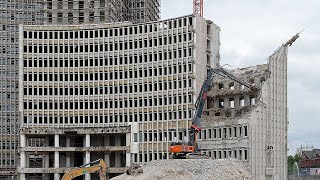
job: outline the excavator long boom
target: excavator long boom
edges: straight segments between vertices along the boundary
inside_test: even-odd
[[[81,166],[79,167],[74,168],[69,171],[63,176],[61,180],[70,180],[82,175],[90,173],[99,172],[99,174],[100,180],[107,180],[106,174],[107,175],[106,163],[102,159],[98,159],[100,160],[97,160]]]
[[[201,130],[201,124],[203,111],[207,96],[207,91],[208,93],[209,89],[212,84],[213,80],[216,76],[221,76],[227,78],[228,78],[241,84],[245,86],[250,89],[255,90],[255,86],[252,85],[238,78],[232,74],[222,68],[216,68],[214,69],[210,69],[208,70],[208,74],[202,86],[199,94],[197,99],[195,103],[196,108],[191,127],[190,129],[191,131],[189,135],[189,139],[188,143],[174,142],[170,145],[169,150],[171,154],[171,158],[176,159],[185,158],[189,158],[186,156],[192,154],[196,155],[197,153],[196,139],[197,135]],[[198,158],[200,157],[202,156],[198,156]]]
[[[196,109],[191,128],[191,132],[189,136],[189,142],[188,144],[192,146],[196,149],[196,137],[197,133],[201,131],[200,125],[204,107],[206,98],[207,98],[207,93],[209,89],[212,84],[213,80],[215,77],[217,75],[228,78],[241,84],[252,90],[256,87],[238,78],[232,74],[228,72],[222,68],[216,68],[214,69],[209,69],[209,71],[206,80],[205,80],[201,89],[198,97],[195,104]]]

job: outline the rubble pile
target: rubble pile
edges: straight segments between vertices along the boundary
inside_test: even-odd
[[[150,161],[147,165],[143,167],[143,173],[134,175],[130,175],[124,174],[111,179],[112,180],[155,180],[153,179],[162,180],[170,180],[174,179],[181,180],[212,180],[210,179],[219,180],[234,179],[245,180],[252,179],[249,171],[245,165],[241,163],[241,161],[234,159],[221,159],[217,160],[213,159],[171,159],[169,160],[164,160]]]

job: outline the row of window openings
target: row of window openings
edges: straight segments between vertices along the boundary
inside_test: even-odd
[[[142,44],[142,40],[138,43],[136,40],[133,44],[131,41],[128,43],[118,43],[94,45],[90,44],[91,45],[78,45],[80,46],[75,45],[71,46],[66,45],[64,46],[60,45],[50,46],[45,45],[41,46],[24,46],[24,53],[76,53],[97,52],[101,52],[99,53],[114,51],[118,51],[136,49],[140,48],[157,47],[162,46],[162,42],[158,45],[156,44],[152,45],[150,43],[148,47],[147,44]],[[168,59],[175,58],[180,58],[190,56],[193,54],[189,51],[189,55],[185,49],[184,48],[184,51],[180,50],[176,51],[172,53],[174,55],[168,54]],[[162,59],[162,55],[160,53],[159,58]],[[167,58],[165,57],[165,55],[163,59]]]
[[[248,150],[233,150],[233,154],[232,151],[228,151],[224,150],[225,151],[208,151],[207,154],[215,159],[232,158],[238,159],[241,160],[248,160]],[[133,161],[136,162],[147,162],[148,160],[148,154],[149,156],[149,161],[153,160],[162,159],[166,159],[168,158],[167,153],[144,153],[144,155],[143,154],[133,154]],[[143,155],[144,156],[144,160],[143,157]]]
[[[98,87],[92,88],[94,87],[68,88],[24,88],[24,95],[45,95],[43,96],[49,95],[51,96],[54,95],[56,96],[61,95],[109,95],[116,94],[116,95],[124,93],[132,93],[151,92],[164,91],[171,90],[175,90],[190,87],[188,88],[193,88],[191,79],[188,84],[187,86],[186,81],[183,84],[182,81],[177,81],[165,83],[161,83],[157,84],[157,83],[152,84],[138,85],[123,86],[103,87]]]
[[[15,142],[2,142],[1,144],[3,145],[1,146],[3,150],[4,149],[16,149],[18,146],[18,142],[14,143]]]
[[[6,160],[3,156],[1,159],[2,159],[0,162],[3,164],[0,164],[1,165],[8,165],[15,166],[15,160],[11,158],[13,157],[11,157],[7,159]],[[9,177],[4,177],[4,179],[7,179]],[[0,178],[1,180],[1,175]]]
[[[138,114],[131,114],[129,115],[125,114],[121,115],[105,116],[83,116],[65,117],[59,116],[61,117],[50,117],[52,116],[47,117],[47,116],[43,117],[39,116],[40,117],[30,117],[24,116],[24,120],[23,121],[24,123],[43,124],[59,124],[57,123],[64,124],[75,124],[92,123],[90,124],[97,123],[119,123],[136,122],[140,122],[168,120],[176,120],[183,119],[192,118],[192,114],[191,110],[189,111],[170,112],[164,113],[160,113]]]
[[[182,131],[176,132],[177,131],[161,132],[154,132],[150,131],[147,133],[148,132],[141,133],[143,132],[138,133],[134,133],[134,142],[141,142],[158,141],[185,141],[188,139],[187,136],[186,131]],[[191,118],[191,114],[189,114],[189,118]],[[191,133],[190,131],[189,134]]]
[[[241,160],[248,160],[248,150],[243,150],[239,149],[241,150],[230,150],[214,151],[208,151],[206,154],[215,159],[216,159],[233,158]]]
[[[143,158],[143,154],[133,154],[133,161],[134,163],[143,162],[148,162],[148,154],[149,156],[149,161],[161,159],[167,159],[170,157],[166,154],[168,153],[144,153],[144,160]]]
[[[225,139],[232,138],[247,137],[248,135],[248,126],[236,126],[234,127],[227,127],[210,129],[202,130],[199,134],[199,139],[205,140],[216,139]]]
[[[125,100],[121,101],[121,100],[117,101],[117,100],[101,102],[46,102],[33,102],[35,103],[29,102],[30,103],[24,102],[24,109],[38,109],[42,110],[54,109],[58,110],[69,109],[74,109],[78,110],[85,109],[94,109],[115,108],[121,108],[142,107],[147,107],[161,105],[159,106],[166,105],[172,105],[186,103],[192,103],[192,97],[190,94],[189,97],[185,96],[172,97],[160,98],[146,99],[132,100]]]
[[[171,51],[167,52],[164,52],[162,57],[162,53],[158,54],[153,54],[149,54],[149,59],[147,54],[143,55],[145,56],[139,55],[140,56],[134,55],[133,55],[129,57],[121,57],[117,58],[117,57],[102,58],[98,59],[98,58],[86,60],[70,59],[60,59],[58,62],[58,59],[53,59],[55,60],[50,59],[26,60],[24,60],[24,67],[79,67],[98,66],[119,65],[126,65],[131,64],[129,65],[141,63],[154,62],[158,61],[158,55],[159,55],[159,60],[161,61],[172,60],[172,56],[173,58],[179,57],[176,55],[176,51],[173,52],[173,56]],[[189,49],[189,56],[191,59],[192,55],[192,49]]]
[[[188,33],[188,35],[185,33],[178,35],[174,35],[166,37],[167,36],[156,38],[150,39],[124,41],[120,40],[116,41],[112,41],[108,43],[97,45],[90,44],[88,45],[78,45],[80,46],[75,45],[71,46],[67,44],[58,46],[48,46],[50,45],[36,46],[37,45],[29,46],[25,45],[24,48],[24,52],[33,53],[59,53],[57,52],[64,53],[62,52],[67,53],[90,52],[108,51],[127,50],[136,49],[155,47],[169,45],[193,40],[192,33]]]
[[[226,105],[225,106],[224,99],[218,99],[219,103],[218,101],[218,108],[226,108],[224,107],[231,108],[235,108],[235,99],[236,98],[233,97],[229,98],[229,102],[228,103],[230,104]],[[238,106],[243,107],[247,105],[254,105],[256,104],[256,100],[255,96],[249,96],[249,104],[246,104],[245,101],[245,97],[241,96],[240,98],[239,96],[239,102]],[[214,99],[213,102],[215,101]]]
[[[90,9],[87,16],[84,12],[84,10],[80,10],[79,13],[76,14],[68,12],[67,16],[63,16],[63,14],[61,13],[57,13],[57,17],[52,17],[52,13],[48,12],[47,15],[47,20],[49,23],[55,22],[53,23],[55,24],[64,23],[70,24],[70,22],[79,22],[80,24],[86,22],[93,22],[98,23],[96,22],[101,22],[105,21],[106,17],[106,14],[104,9],[100,9],[100,13],[99,11],[95,13],[95,12],[92,8],[90,12]],[[114,14],[107,14],[107,20],[111,22],[119,22],[126,21],[128,20],[124,17],[120,15],[115,15],[115,12],[112,13]],[[85,16],[89,18],[85,19]],[[56,22],[53,21],[58,21]]]
[[[41,137],[31,136],[32,137],[27,137],[27,147],[53,147],[55,142],[54,137],[52,136]],[[85,137],[85,136],[59,136],[59,147],[67,147],[67,140],[68,138],[70,140],[70,144],[68,146],[73,147],[84,147],[85,143],[83,142]],[[116,145],[126,146],[126,134],[117,135],[117,136],[113,135],[103,136],[100,135],[96,136],[90,136],[91,142],[98,137],[108,139],[109,141],[108,146],[118,146]],[[92,148],[93,147],[99,147],[107,144],[103,143],[91,143]]]
[[[62,74],[44,74],[40,73],[30,74],[24,74],[24,81],[87,81],[110,80],[134,78],[151,77],[166,75],[173,75],[179,73],[184,73],[193,72],[192,70],[192,66],[190,63],[187,70],[187,65],[181,65],[177,66],[160,68],[156,69],[145,69],[143,70],[141,69],[133,71],[118,71],[101,73],[95,72],[97,73],[84,74],[80,73],[72,74],[73,73],[67,74],[68,73]]]
[[[232,82],[228,84],[229,89],[231,90],[235,90],[235,87],[234,82]],[[221,83],[218,83],[217,85],[219,90],[220,88],[221,90],[225,89],[225,84]],[[248,82],[252,84],[254,87],[255,83],[254,79],[249,79],[249,81]],[[261,84],[266,81],[265,78],[266,77],[262,77],[261,76],[260,81]],[[241,84],[240,85],[240,90],[244,90],[245,86]],[[212,87],[211,85],[211,90],[213,90],[215,85],[213,85]]]
[[[182,21],[184,26],[188,25],[192,25],[192,21],[193,21],[192,17],[189,17],[189,22],[187,18],[175,20],[173,21],[159,22],[158,24],[147,24],[143,26],[136,26],[124,28],[119,28],[109,29],[101,30],[103,29],[91,31],[90,30],[84,31],[72,31],[74,32],[66,31],[56,31],[54,32],[50,31],[48,32],[36,31],[30,32],[32,31],[24,31],[24,38],[45,39],[60,39],[79,38],[77,37],[84,38],[94,38],[107,37],[122,36],[145,33],[154,32],[158,30],[162,30],[164,28],[169,28],[169,29],[173,28],[182,27]],[[81,14],[78,15],[81,16]]]
[[[7,126],[0,128],[0,134],[13,134],[17,133],[17,129],[16,131],[17,128],[15,126],[11,126],[11,128],[8,124]]]
[[[64,7],[68,7],[68,9],[72,10],[76,8],[77,8],[81,9],[85,7],[85,2],[85,1],[76,1],[77,2],[79,3],[75,3],[74,2],[74,1],[67,1],[67,6],[64,4],[62,0],[58,0],[56,4],[58,5],[56,5],[57,9],[64,9]],[[48,9],[52,9],[53,6],[51,5],[55,4],[55,3],[50,0],[48,0],[47,3],[47,7]],[[95,8],[95,3],[94,1],[86,1],[88,4],[89,8]],[[105,1],[101,0],[100,1],[100,6],[96,7],[97,8],[106,6],[105,5]],[[75,8],[74,5],[74,4],[75,4]]]

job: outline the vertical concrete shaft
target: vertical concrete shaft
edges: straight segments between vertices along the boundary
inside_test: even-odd
[[[121,154],[119,152],[115,152],[115,167],[121,167]],[[117,146],[121,146],[121,137],[119,135],[115,135],[115,145]]]
[[[47,153],[46,155],[45,153],[44,162],[45,160],[44,164],[45,168],[49,168],[49,160],[50,162],[49,157],[49,153]]]
[[[21,151],[20,156],[21,162],[20,160],[21,168],[25,168],[26,166],[26,155],[25,151]],[[20,135],[21,146],[22,148],[26,147],[26,136],[23,134]]]
[[[70,152],[66,152],[66,167],[71,167],[71,153]],[[70,136],[67,136],[66,139],[66,147],[70,147]]]
[[[108,152],[104,152],[104,159],[106,163],[107,167],[110,167],[110,153]],[[104,146],[110,146],[110,141],[109,136],[104,136]]]
[[[59,160],[60,156],[59,158],[59,151],[55,151],[54,154],[54,168],[59,168],[59,162],[60,164]],[[56,134],[54,136],[54,147],[57,147],[55,148],[59,147],[59,136],[60,135]],[[60,180],[60,174],[58,173],[54,173],[54,180]]]
[[[21,151],[20,154],[20,167],[22,168],[26,168],[26,153],[25,151]],[[20,134],[20,146],[23,147],[21,148],[26,147],[26,136],[24,134]],[[24,173],[20,173],[20,180],[25,180],[26,178],[25,179],[25,175]]]
[[[20,176],[20,180],[26,180],[25,174],[23,173],[21,173]]]
[[[85,147],[90,147],[90,134],[86,134],[85,137]],[[90,153],[91,152],[87,151],[85,153],[85,161],[86,165],[88,163],[90,163]],[[85,174],[85,180],[89,180],[91,179],[91,175],[89,174]]]
[[[131,154],[132,153],[128,152],[126,154],[126,166],[131,166]],[[126,136],[126,146],[129,146],[130,148],[131,141],[130,140],[131,138],[130,133],[127,133]]]

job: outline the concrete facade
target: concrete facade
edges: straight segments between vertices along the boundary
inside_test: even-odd
[[[156,22],[136,24],[126,23],[47,26],[20,26],[19,103],[19,109],[22,113],[21,120],[21,130],[20,151],[21,157],[19,170],[20,179],[41,178],[58,178],[68,168],[103,157],[110,166],[119,169],[113,169],[113,174],[122,173],[132,163],[138,163],[143,164],[156,159],[168,158],[168,147],[171,142],[176,141],[187,140],[194,107],[194,102],[205,78],[207,68],[218,64],[218,52],[213,50],[219,49],[219,27],[213,23],[197,16],[190,15]],[[92,175],[92,180],[97,177]],[[89,175],[84,179],[90,179]]]
[[[114,22],[121,22],[128,21],[136,23],[143,22],[156,21],[160,19],[160,0],[101,0],[97,1],[91,0],[44,0],[40,2],[43,4],[44,12],[44,24],[78,24],[87,23]]]
[[[217,78],[208,94],[207,108],[203,124],[203,130],[200,134],[199,138],[199,148],[212,157],[217,158],[236,158],[242,160],[251,170],[254,179],[268,179],[287,180],[287,130],[288,126],[287,95],[287,46],[283,44],[274,54],[269,57],[267,64],[260,65],[246,68],[233,70],[232,73],[244,80],[255,85],[257,89],[252,91],[237,83],[227,79]]]
[[[160,2],[155,0],[154,1],[139,5],[139,10],[151,14],[145,17],[139,13],[139,17],[135,17],[136,14],[130,13],[133,10],[128,6],[137,1],[129,0],[103,0],[95,1],[73,0],[65,1],[67,0],[4,0],[0,2],[0,50],[0,100],[0,145],[0,179],[10,179],[16,175],[17,160],[19,159],[18,153],[19,141],[20,115],[18,109],[18,49],[19,37],[18,28],[19,24],[31,25],[32,24],[71,24],[94,23],[107,22],[130,21],[136,22],[155,21],[159,19],[160,13]]]
[[[161,1],[159,0],[127,0],[129,1],[128,6],[129,11],[128,9],[129,14],[128,18],[129,21],[138,23],[139,22],[146,22],[155,21],[160,19],[160,5]]]
[[[19,146],[19,133],[20,115],[18,109],[18,58],[19,54],[18,47],[18,27],[20,23],[31,24],[40,24],[42,23],[41,19],[42,15],[41,11],[36,10],[42,8],[41,4],[39,4],[34,0],[30,0],[26,1],[22,0],[2,0],[0,3],[0,26],[1,24],[0,33],[0,179],[12,179],[16,173],[15,169],[18,164],[18,159],[17,154]]]

